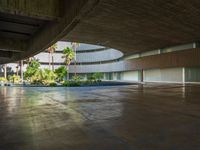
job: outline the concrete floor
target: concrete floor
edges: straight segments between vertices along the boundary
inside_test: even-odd
[[[90,87],[68,88],[59,87],[55,88],[37,87],[0,87],[0,150],[133,150],[155,150],[159,149],[164,150],[200,150],[200,85],[189,85],[185,86],[179,85],[148,85],[137,85],[110,87]]]

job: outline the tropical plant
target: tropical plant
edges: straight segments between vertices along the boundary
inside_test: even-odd
[[[44,80],[54,81],[54,80],[56,77],[55,73],[53,71],[46,68],[42,71],[44,71]]]
[[[94,82],[95,80],[95,76],[94,78],[93,74],[89,75],[87,78],[87,82],[90,83]]]
[[[88,85],[89,84],[96,82],[101,82],[101,80],[103,77],[103,73],[98,72],[93,74],[92,74],[88,76],[87,81]]]
[[[62,66],[58,67],[57,70],[56,68],[54,72],[56,75],[56,79],[59,81],[63,81],[64,77],[67,75],[67,71],[66,67]]]
[[[25,72],[24,71],[24,75],[25,79],[31,81],[31,78],[37,73],[38,73],[40,66],[40,65],[39,61],[33,58],[33,60],[32,58],[28,65]]]
[[[30,77],[30,82],[33,84],[43,84],[43,82],[44,74],[42,69],[39,69],[34,73],[35,74]]]
[[[64,81],[63,86],[68,86],[66,87],[74,86],[72,87],[76,86],[80,86],[81,84],[81,82],[73,81],[66,80],[68,81]]]
[[[10,75],[8,76],[8,80],[13,83],[19,83],[20,81],[20,76],[18,76],[14,74],[15,75]]]
[[[57,47],[57,44],[56,43],[54,44],[47,49],[47,50],[49,54],[49,70],[51,67],[50,67],[52,63],[52,69],[53,71],[54,69],[54,56],[53,55]],[[51,62],[50,64],[50,60],[51,58]]]
[[[74,75],[72,78],[73,81],[80,81],[84,78],[83,77],[78,75]]]
[[[58,85],[54,82],[53,82],[49,84],[49,86],[53,86],[54,87]]]
[[[69,80],[69,66],[71,62],[75,55],[74,51],[72,51],[74,50],[68,47],[67,46],[64,50],[63,48],[63,54],[62,58],[66,59],[65,60],[66,67],[67,71],[67,80]]]
[[[97,72],[93,74],[93,77],[96,82],[101,82],[101,80],[103,77],[103,73],[99,72]]]
[[[54,72],[53,71],[46,68],[45,69],[41,70],[43,69],[39,69],[32,77],[32,83],[38,83],[46,85],[48,85],[52,83],[54,83],[55,78],[56,76]]]
[[[7,79],[3,77],[0,77],[0,82],[7,82]]]

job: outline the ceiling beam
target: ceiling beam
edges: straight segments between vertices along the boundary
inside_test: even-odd
[[[59,19],[59,18],[61,15],[62,1],[64,0],[31,0],[27,2],[26,0],[0,0],[0,12],[3,13],[11,14],[16,15],[30,17],[38,19],[47,20],[52,20]]]
[[[11,58],[13,56],[13,52],[11,51],[0,51],[0,58]]]
[[[9,38],[0,38],[0,51],[7,51],[20,52],[24,52],[26,51],[26,47],[27,47],[26,41],[22,40],[13,39]]]

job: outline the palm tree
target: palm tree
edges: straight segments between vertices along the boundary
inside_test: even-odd
[[[72,49],[73,49],[75,54],[74,59],[74,71],[75,75],[74,73],[75,77],[77,75],[76,72],[77,72],[76,67],[77,60],[76,57],[76,50],[79,46],[81,44],[74,42],[72,42],[71,45],[72,45]]]
[[[49,53],[49,70],[51,67],[50,67],[52,63],[52,69],[53,71],[54,69],[54,59],[53,55],[57,47],[57,44],[56,43],[54,44],[47,49],[47,50]],[[50,60],[51,58],[51,62],[50,64]]]
[[[73,50],[74,49],[68,48],[70,47],[65,47],[67,48],[63,49],[63,54],[62,58],[66,59],[65,60],[66,67],[67,71],[67,80],[69,80],[69,66],[72,60],[73,59],[74,59],[75,54]]]

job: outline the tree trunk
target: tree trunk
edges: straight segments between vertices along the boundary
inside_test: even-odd
[[[18,76],[18,69],[17,67],[16,75]]]
[[[49,71],[51,67],[50,66],[51,66],[50,59],[50,51],[49,53],[49,57],[48,55],[49,62]]]
[[[74,56],[75,60],[74,58],[75,61],[74,66],[74,70],[75,76],[76,78],[77,73],[76,60],[76,45],[74,49],[75,57]]]
[[[69,65],[67,65],[67,80],[69,80]]]
[[[74,67],[74,75],[76,78],[77,75],[77,71],[76,62],[75,60]]]
[[[4,78],[7,79],[7,64],[5,64],[4,67]]]
[[[54,58],[52,53],[52,71],[54,71]]]
[[[20,65],[20,70],[21,80],[23,83],[23,60],[21,60]]]

